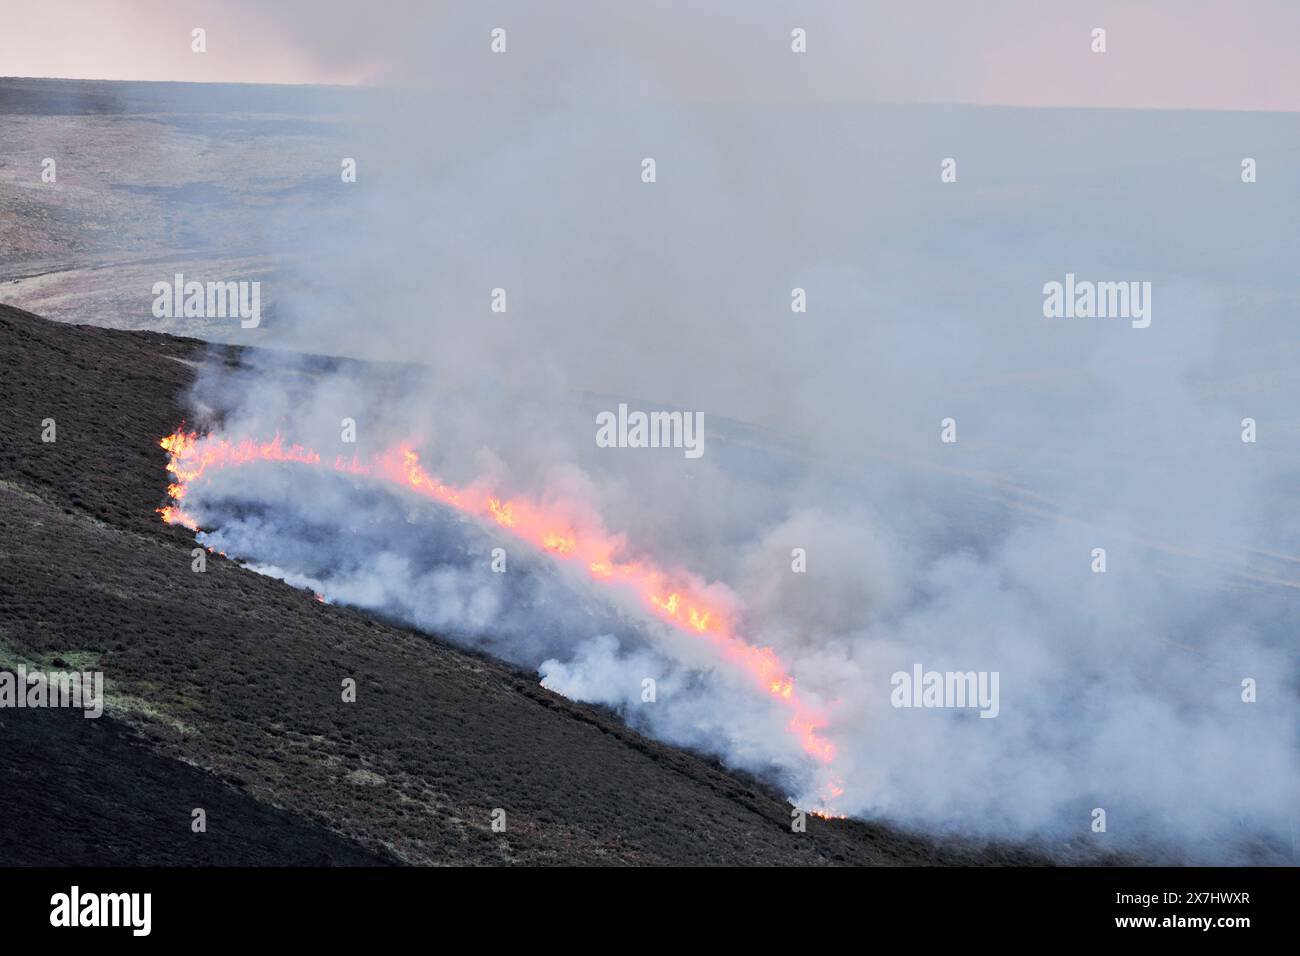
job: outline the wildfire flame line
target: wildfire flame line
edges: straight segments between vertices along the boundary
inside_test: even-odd
[[[595,581],[632,588],[653,615],[694,636],[708,640],[724,658],[739,666],[755,684],[791,712],[788,730],[797,735],[804,751],[827,766],[835,759],[835,746],[820,735],[827,718],[801,700],[790,674],[771,647],[755,647],[733,633],[724,613],[707,602],[685,575],[672,575],[647,562],[621,562],[614,559],[621,546],[618,538],[585,530],[581,536],[566,522],[547,513],[544,507],[523,499],[483,495],[446,485],[424,470],[415,451],[404,445],[368,459],[336,457],[331,466],[336,471],[390,481],[466,513],[490,520],[513,535],[560,560],[578,562]],[[198,530],[197,522],[180,507],[189,487],[209,472],[257,461],[285,462],[319,466],[327,464],[319,453],[298,444],[284,444],[278,435],[270,441],[233,440],[178,430],[158,442],[171,455],[166,467],[175,480],[167,488],[172,503],[156,510],[166,522]],[[826,776],[826,799],[833,799],[843,792],[835,777]]]

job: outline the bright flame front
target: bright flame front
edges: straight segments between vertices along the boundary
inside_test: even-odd
[[[557,560],[577,562],[594,581],[632,589],[650,613],[688,634],[707,641],[724,660],[742,670],[756,687],[791,712],[787,730],[797,736],[804,751],[825,766],[823,799],[827,804],[843,792],[830,768],[835,756],[835,746],[821,735],[828,721],[822,713],[801,700],[793,679],[772,647],[755,647],[734,634],[726,616],[703,595],[687,573],[672,574],[646,562],[620,562],[614,557],[621,549],[618,537],[585,529],[582,534],[538,504],[523,500],[476,494],[444,484],[424,470],[415,451],[404,445],[368,459],[335,457],[333,470],[388,481],[495,524]],[[166,467],[174,479],[167,489],[172,503],[157,510],[166,522],[198,530],[198,525],[181,506],[189,486],[210,472],[258,461],[324,466],[322,455],[298,444],[285,445],[278,436],[268,442],[238,441],[177,431],[159,441],[171,457]]]

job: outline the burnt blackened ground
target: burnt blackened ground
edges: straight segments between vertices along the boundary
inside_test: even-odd
[[[67,713],[0,711],[0,863],[272,862],[549,863],[817,864],[1036,863],[1024,851],[936,844],[862,822],[809,820],[807,833],[790,832],[790,806],[764,785],[643,737],[601,710],[567,701],[539,687],[535,677],[351,610],[317,603],[309,594],[209,554],[205,574],[191,571],[192,534],[160,523],[153,510],[165,501],[165,455],[156,442],[183,419],[180,398],[210,346],[195,340],[58,324],[0,305],[0,665],[71,666],[104,672],[108,713],[98,721]],[[208,834],[190,834],[190,811],[208,809]],[[341,681],[357,680],[357,702],[341,702]],[[42,420],[56,420],[57,441],[41,442]],[[506,810],[507,832],[490,829],[493,809]]]

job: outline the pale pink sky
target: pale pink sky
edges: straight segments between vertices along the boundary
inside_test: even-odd
[[[1018,105],[1300,110],[1300,0],[892,0],[881,2],[842,0],[715,0],[709,4],[667,0],[644,4],[588,0],[549,0],[545,4],[505,0],[115,0],[4,0],[0,75],[225,82],[332,83],[400,82],[457,90],[526,93],[565,92],[586,83],[603,91],[720,100],[835,100],[936,101]],[[499,58],[487,54],[488,32],[497,25],[508,29],[509,53]],[[798,58],[789,52],[789,30],[797,25],[808,30],[808,53]],[[190,30],[198,25],[207,29],[208,51],[200,56],[190,51]],[[1107,29],[1108,52],[1096,55],[1088,48],[1093,27]]]

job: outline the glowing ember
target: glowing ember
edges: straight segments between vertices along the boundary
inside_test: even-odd
[[[577,561],[594,580],[634,589],[649,612],[688,633],[706,639],[724,658],[742,669],[755,685],[791,711],[788,729],[798,737],[805,752],[828,765],[835,757],[834,745],[820,736],[827,718],[801,701],[791,677],[771,647],[755,647],[734,634],[722,610],[710,604],[688,574],[672,574],[645,562],[621,563],[614,558],[622,548],[618,537],[586,530],[581,534],[540,505],[523,500],[479,495],[445,485],[422,468],[415,450],[402,446],[368,460],[336,458],[331,466],[337,471],[390,481],[468,513],[491,521],[557,559]],[[180,507],[188,486],[209,472],[257,461],[288,462],[320,466],[322,456],[298,444],[284,445],[279,436],[268,442],[238,441],[179,431],[160,440],[160,445],[171,454],[166,469],[175,477],[167,490],[172,503],[157,510],[166,522],[198,530],[196,521]],[[834,778],[828,777],[827,791],[830,799],[843,793]]]

